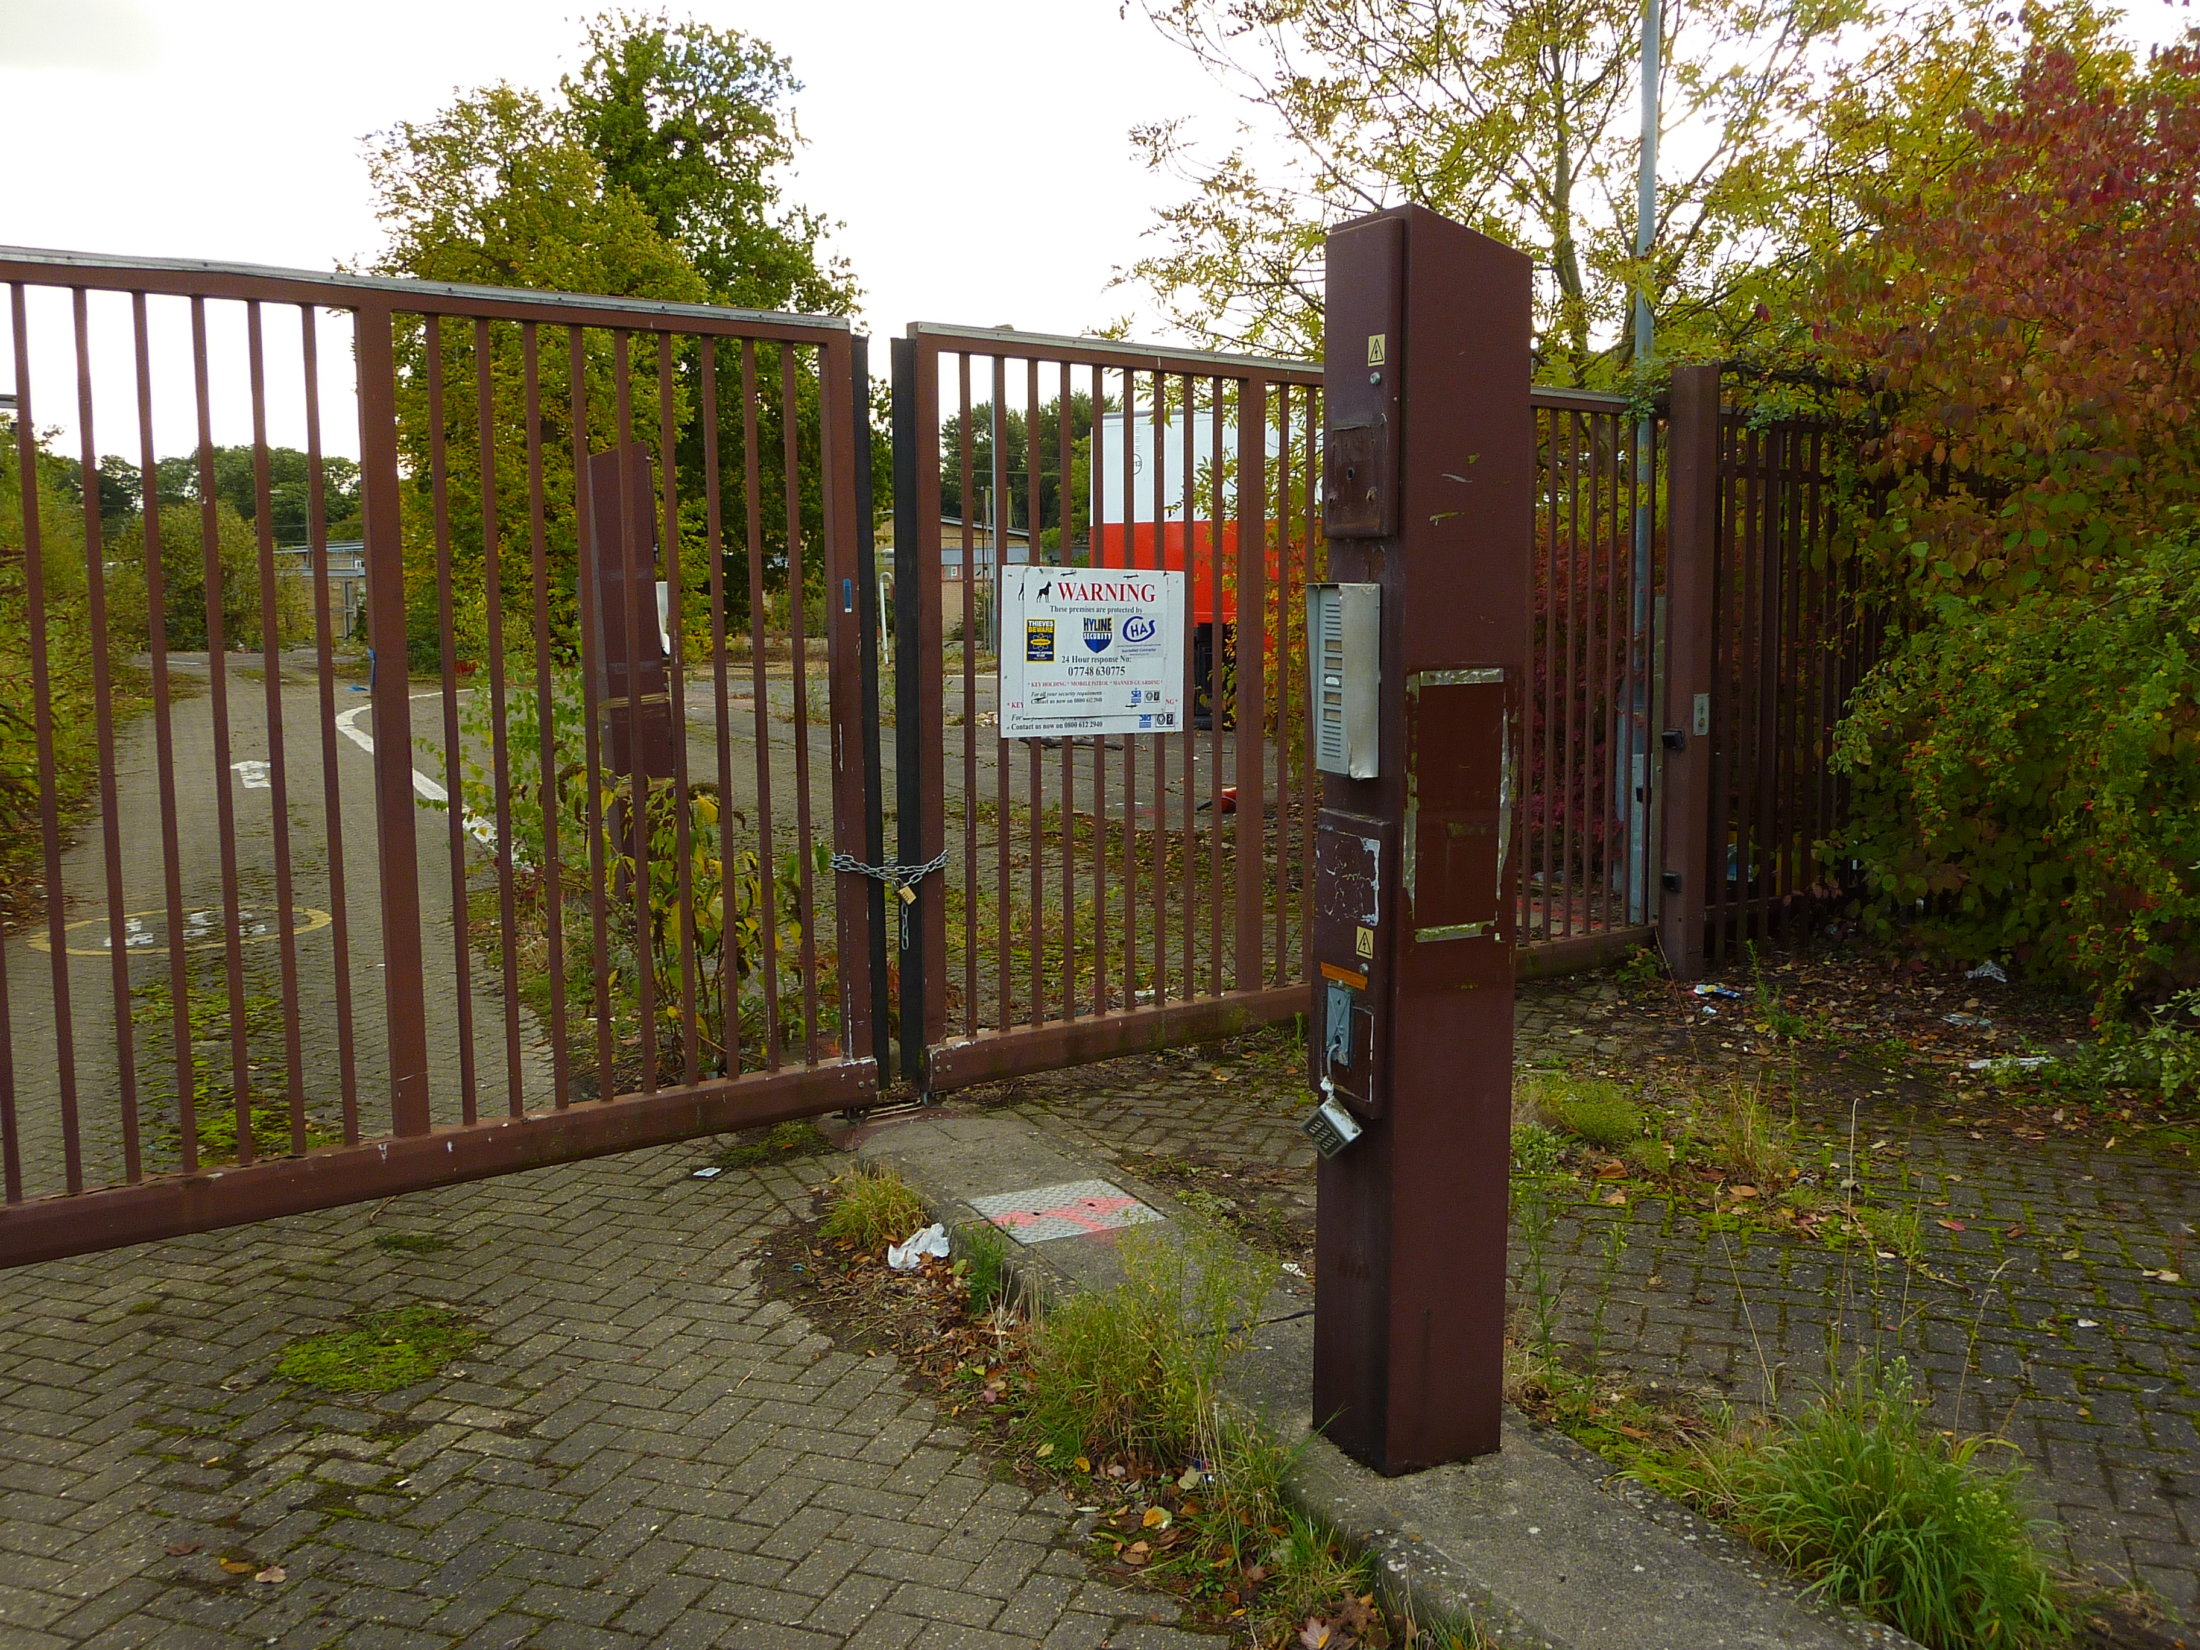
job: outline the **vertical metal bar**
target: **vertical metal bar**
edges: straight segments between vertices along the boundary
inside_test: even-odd
[[[361,484],[370,635],[377,659],[371,697],[387,1039],[393,1133],[422,1136],[431,1130],[418,864],[412,780],[412,736],[406,654],[406,618],[395,397],[394,314],[387,304],[367,298],[355,310],[356,364],[361,425]]]
[[[37,458],[24,287],[18,282],[10,287],[16,391],[17,476],[22,530],[34,738],[45,879],[45,899],[54,1011],[57,1087],[62,1128],[65,1182],[71,1194],[84,1189],[70,990],[65,891],[61,872],[61,844],[42,530],[37,481]],[[97,485],[93,475],[81,478],[88,492]]]
[[[1294,400],[1290,384],[1278,385],[1279,473],[1277,491],[1278,549],[1274,630],[1278,651],[1274,685],[1274,721],[1277,747],[1276,844],[1273,867],[1273,963],[1263,978],[1273,984],[1286,983],[1285,892],[1290,861],[1293,812],[1290,736],[1290,693],[1296,662],[1289,641],[1286,615],[1295,547],[1293,493],[1295,479],[1311,486],[1312,472],[1294,464],[1296,454]],[[1265,611],[1258,617],[1265,630],[1269,620]]]
[[[1009,749],[996,729],[988,748],[992,751],[996,794],[993,833],[996,881],[994,955],[996,978],[996,1026],[1005,1031],[1013,1021],[1013,940],[1014,917],[1009,863],[1011,839]],[[989,537],[992,543],[988,612],[996,656],[1004,643],[1001,604],[1008,554],[1008,526],[1011,516],[1006,450],[1007,361],[1002,356],[992,357],[992,383],[990,401],[991,469]],[[1002,709],[996,695],[995,722]]]
[[[597,689],[597,665],[584,659],[582,673],[584,714],[584,827],[587,833],[597,1087],[595,1099],[606,1102],[614,1097],[614,1029],[609,972],[610,957],[605,829],[603,806],[605,784],[602,718],[606,710]],[[567,327],[571,454],[576,534],[587,534],[593,514],[588,445],[590,421],[587,394],[586,336],[582,327]],[[580,635],[583,651],[596,643],[594,580],[584,575],[577,578]]]
[[[1182,996],[1189,1000],[1199,994],[1197,959],[1197,738],[1196,720],[1197,684],[1193,679],[1197,597],[1200,573],[1195,525],[1196,497],[1196,381],[1187,373],[1180,378],[1180,404],[1183,433],[1180,483],[1182,552],[1187,584],[1193,594],[1186,602],[1181,721],[1177,732],[1182,742],[1182,807],[1179,839],[1182,862],[1180,911]],[[1206,574],[1213,608],[1213,640],[1219,647],[1222,615],[1221,560],[1210,551]]]
[[[739,875],[733,837],[734,799],[731,753],[731,720],[722,484],[721,432],[717,388],[718,337],[701,338],[701,394],[713,685],[713,725],[717,762],[720,875],[720,952],[718,981],[724,1075],[735,1076],[742,1071],[740,994],[742,953],[736,925],[735,888]]]
[[[197,1168],[196,1084],[187,987],[188,956],[182,895],[173,717],[174,692],[168,654],[165,572],[153,426],[148,316],[144,293],[132,293],[133,335],[140,451],[141,519],[144,525],[149,640],[171,992],[171,1052],[176,1065],[180,1167],[186,1174]]]
[[[538,324],[529,320],[521,326],[524,429],[529,515],[529,561],[538,738],[537,802],[543,836],[543,863],[540,876],[545,921],[554,1107],[562,1110],[569,1104],[570,1052],[568,1037],[564,935],[565,873],[561,855],[561,813],[564,803],[557,748],[547,552],[547,515]],[[592,777],[584,771],[583,782],[592,783]],[[576,530],[582,518],[576,510]]]
[[[1567,434],[1565,557],[1565,661],[1562,677],[1565,687],[1564,755],[1560,790],[1561,828],[1558,868],[1560,897],[1563,909],[1561,935],[1571,937],[1576,933],[1580,878],[1577,869],[1577,811],[1585,828],[1591,799],[1585,773],[1581,724],[1587,712],[1581,701],[1595,690],[1586,665],[1594,652],[1583,632],[1585,578],[1580,531],[1580,482],[1581,414],[1572,411],[1564,415]]]
[[[1226,408],[1237,404],[1236,380],[1226,400],[1223,377],[1212,379],[1212,412],[1210,420],[1210,491],[1208,545],[1217,600],[1205,687],[1209,716],[1209,810],[1208,895],[1209,993],[1219,996],[1223,989],[1225,895],[1223,879],[1224,795],[1224,731],[1233,724],[1225,698],[1227,678],[1219,596],[1226,569],[1242,617],[1245,610],[1237,539],[1229,534],[1226,552],[1224,493],[1228,471],[1224,443]],[[1229,825],[1234,853],[1242,849],[1234,814]],[[1247,732],[1238,726],[1235,737],[1242,742]]]
[[[862,855],[869,852],[868,814],[879,794],[869,763],[876,745],[866,743],[864,708],[867,687],[876,681],[866,668],[857,590],[866,566],[869,449],[867,349],[855,335],[845,333],[822,342],[816,355],[820,412],[819,456],[828,718],[830,841],[833,852]],[[875,885],[869,879],[837,871],[831,879],[835,967],[833,999],[839,1022],[837,1049],[844,1060],[873,1052],[884,1025],[877,1011]]]
[[[1075,798],[1077,739],[1064,737],[1059,743],[1061,778],[1062,930],[1062,1019],[1074,1019],[1079,1013],[1076,979],[1076,822],[1079,812]],[[1074,369],[1067,361],[1060,364],[1057,421],[1058,509],[1062,567],[1072,566],[1075,505],[1072,488]],[[1085,553],[1089,564],[1098,526],[1090,517],[1088,499],[1088,523]]]
[[[1165,735],[1159,735],[1153,745],[1153,902],[1152,999],[1157,1008],[1168,1000],[1167,892],[1169,884],[1166,794],[1167,769]],[[1153,465],[1154,565],[1157,572],[1168,567],[1166,515],[1168,458],[1167,425],[1169,381],[1157,370],[1153,377]]]
[[[282,674],[280,620],[272,516],[272,491],[267,438],[264,331],[261,305],[255,300],[247,305],[248,354],[253,437],[256,540],[259,556],[263,680],[270,789],[270,832],[276,882],[278,957],[284,1024],[285,1081],[292,1153],[304,1154],[308,1139],[290,840],[288,766],[282,709]]]
[[[465,811],[457,701],[456,643],[448,495],[449,485],[441,318],[430,314],[423,321],[428,424],[430,494],[437,591],[438,654],[440,669],[440,717],[444,746],[448,871],[450,882],[454,1000],[462,1120],[469,1125],[477,1120],[477,1079],[473,1019],[470,917],[467,882]]]
[[[1735,449],[1729,422],[1715,405],[1710,417],[1714,426],[1717,482],[1714,488],[1713,573],[1711,579],[1711,786],[1706,808],[1707,861],[1703,869],[1708,909],[1706,950],[1714,960],[1724,961],[1732,915],[1728,868],[1732,754],[1740,723],[1740,708],[1732,687],[1736,654],[1734,584],[1739,486]]]
[[[1039,740],[1025,741],[1028,769],[1028,835],[1030,846],[1030,882],[1031,1006],[1030,1023],[1035,1027],[1045,1022],[1045,959],[1047,931],[1044,908],[1045,846],[1042,748]],[[1025,431],[1027,560],[1034,563],[1041,561],[1042,515],[1039,430],[1039,363],[1035,357],[1027,362]],[[1014,639],[1004,637],[1001,647],[1017,645]]]
[[[692,1086],[700,1076],[691,807],[684,681],[685,654],[682,551],[677,488],[678,435],[674,402],[674,354],[671,334],[658,334],[659,461],[662,499],[663,570],[667,585],[667,625],[670,641],[667,677],[674,771],[671,803],[675,827],[676,893],[680,931],[679,941],[681,1058],[684,1081]]]
[[[250,1164],[256,1156],[251,1124],[252,1077],[243,965],[226,669],[227,640],[222,611],[223,586],[212,437],[205,299],[191,298],[194,389],[197,419],[197,477],[213,747],[212,779],[216,804],[225,925],[224,948],[238,1164]],[[43,628],[34,615],[34,629]]]
[[[798,883],[804,1011],[805,1060],[814,1065],[819,1059],[816,926],[813,881],[813,844],[806,651],[805,573],[801,517],[799,410],[794,347],[780,346],[782,424],[784,449],[784,497],[787,515],[790,617],[797,801]]]
[[[1108,984],[1108,933],[1110,925],[1109,838],[1106,784],[1106,735],[1092,735],[1091,811],[1094,831],[1093,874],[1094,909],[1092,945],[1094,965],[1093,1014],[1106,1014],[1111,1006]],[[1091,442],[1090,471],[1094,481],[1089,559],[1093,567],[1100,565],[1105,507],[1104,464],[1106,413],[1105,370],[1097,364],[1092,367],[1093,428]],[[1124,399],[1125,470],[1133,450],[1129,437],[1128,396]],[[1123,547],[1120,552],[1127,561],[1131,527],[1127,519],[1122,525]]]
[[[314,599],[319,731],[322,748],[322,796],[331,922],[333,983],[339,1067],[340,1118],[343,1142],[350,1146],[359,1142],[354,1008],[350,972],[350,917],[344,859],[342,790],[339,763],[332,619],[330,612],[325,470],[320,422],[317,317],[312,304],[300,304],[300,315],[308,473],[308,529]]]
[[[961,623],[963,783],[961,797],[964,830],[960,880],[964,904],[962,931],[964,971],[963,1028],[967,1036],[978,1031],[978,945],[979,873],[977,860],[976,693],[975,657],[977,645],[975,629],[976,541],[974,529],[974,434],[969,353],[957,353],[960,506],[962,547]]]
[[[1562,414],[1546,409],[1535,414],[1541,436],[1538,448],[1540,466],[1539,507],[1545,517],[1540,572],[1541,600],[1537,636],[1541,646],[1540,677],[1543,741],[1539,820],[1540,878],[1536,903],[1540,916],[1539,933],[1544,942],[1556,938],[1553,905],[1553,849],[1557,838],[1564,791],[1558,731],[1562,720],[1565,671],[1560,641],[1561,579],[1558,545],[1559,497],[1558,435]]]
[[[1303,805],[1299,826],[1300,905],[1299,918],[1300,947],[1297,978],[1310,980],[1314,973],[1312,950],[1315,825],[1321,800],[1321,788],[1315,777],[1310,723],[1312,700],[1301,720],[1298,741]],[[1326,572],[1326,545],[1317,568],[1315,547],[1321,530],[1319,477],[1322,473],[1323,454],[1319,445],[1324,427],[1324,391],[1308,389],[1306,425],[1306,471],[1304,541],[1307,550],[1302,583],[1313,583],[1317,572]],[[1302,599],[1292,601],[1286,618],[1299,634],[1301,656],[1310,656],[1312,641],[1306,634],[1304,605]]]
[[[852,489],[852,524],[855,538],[859,649],[856,661],[861,743],[861,838],[864,861],[874,865],[886,863],[882,734],[880,592],[875,538],[874,461],[868,336],[852,337],[847,374],[849,443],[845,463]],[[878,879],[863,876],[855,883],[841,882],[840,902],[860,901],[864,919],[868,1020],[867,1048],[881,1084],[894,1080],[891,1040],[893,1006],[890,991],[886,887]],[[840,800],[845,791],[836,792],[836,834],[846,835],[854,820]],[[836,762],[836,775],[851,763]]]
[[[1647,685],[1641,674],[1648,658],[1631,593],[1634,588],[1633,525],[1642,520],[1637,442],[1647,436],[1649,422],[1599,414],[1608,436],[1600,443],[1606,558],[1607,677],[1617,682],[1612,708],[1600,719],[1615,747],[1604,766],[1614,805],[1608,809],[1599,872],[1603,932],[1631,922],[1640,904],[1635,887],[1635,869],[1640,863],[1643,805],[1637,795],[1639,766],[1647,783],[1647,746],[1640,736],[1648,710]]]
[[[1669,970],[1682,981],[1700,978],[1704,964],[1713,762],[1716,733],[1697,734],[1693,715],[1697,696],[1712,694],[1715,677],[1714,591],[1717,574],[1717,519],[1720,482],[1717,367],[1678,366],[1674,370],[1667,462],[1668,479],[1665,727],[1681,732],[1681,749],[1667,758],[1662,798],[1662,865],[1680,880],[1678,888],[1668,887],[1660,903],[1660,942]]]
[[[944,848],[944,813],[939,777],[942,751],[937,739],[943,691],[939,617],[941,568],[936,360],[929,347],[907,336],[891,342],[896,667],[896,858],[902,864],[926,864]],[[895,925],[899,992],[900,1076],[911,1083],[923,1083],[926,1047],[945,1025],[940,986],[944,985],[944,878],[930,874],[916,886],[914,901],[904,900]]]
[[[502,985],[508,1116],[524,1115],[520,990],[516,951],[518,923],[513,861],[510,757],[508,737],[504,597],[496,457],[492,322],[480,317],[473,328],[481,524],[485,584],[491,735],[491,758],[496,838],[494,849],[500,929],[499,956]]]
[[[98,766],[98,788],[108,913],[107,925],[124,1179],[135,1183],[143,1175],[121,848],[122,824],[116,778],[110,627],[106,605],[104,524],[101,511],[90,358],[87,295],[82,288],[71,291],[77,381],[84,554]],[[18,475],[26,493],[33,491],[27,470]],[[10,1078],[0,1067],[0,1085]]]
[[[1257,626],[1249,633],[1241,625],[1237,653],[1237,778],[1235,986],[1244,991],[1262,984],[1260,883],[1266,827],[1263,730],[1266,693],[1266,643]],[[1238,489],[1240,600],[1244,609],[1257,613],[1265,606],[1268,497],[1266,455],[1267,383],[1250,378],[1240,387]]]
[[[653,891],[652,838],[657,810],[656,790],[646,750],[642,674],[635,663],[641,659],[642,609],[647,602],[654,623],[654,588],[641,560],[644,544],[636,532],[651,515],[628,490],[650,488],[647,463],[637,475],[622,460],[617,549],[623,586],[625,684],[630,770],[625,776],[627,786],[623,853],[631,883],[641,1093],[655,1094],[659,1079],[657,973],[651,903]],[[613,332],[614,450],[623,451],[636,437],[632,393],[629,331]]]
[[[767,1069],[776,1071],[782,1062],[783,1043],[779,1001],[779,932],[774,835],[768,681],[766,667],[766,607],[761,496],[761,444],[755,341],[743,339],[741,353],[750,656],[759,824],[759,921],[762,935]]]
[[[1138,792],[1137,788],[1138,744],[1135,736],[1126,734],[1123,741],[1123,922],[1124,1008],[1138,1007]],[[1136,374],[1127,368],[1123,375],[1123,566],[1127,569],[1138,566],[1136,542],[1136,476],[1138,445],[1135,438]],[[1156,373],[1155,408],[1149,416],[1157,451],[1159,446],[1159,377]],[[1161,523],[1153,523],[1157,539]]]

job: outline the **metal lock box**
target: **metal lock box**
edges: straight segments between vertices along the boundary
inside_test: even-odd
[[[1307,597],[1310,678],[1308,703],[1312,706],[1314,764],[1318,771],[1358,779],[1372,779],[1379,773],[1380,685],[1380,587],[1372,583],[1309,585]]]

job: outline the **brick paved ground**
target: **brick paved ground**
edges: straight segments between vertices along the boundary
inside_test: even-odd
[[[2200,1221],[2200,1191],[2188,1166],[2095,1137],[2021,1141],[1959,1127],[1890,1093],[1862,1104],[1861,1141],[1890,1140],[1866,1171],[1881,1201],[1919,1208],[1928,1249],[1919,1268],[1760,1233],[1709,1230],[1700,1212],[1644,1197],[1620,1211],[1562,1198],[1540,1242],[1525,1242],[1517,1208],[1512,1259],[1515,1307],[1534,1293],[1527,1276],[1535,1253],[1560,1301],[1559,1336],[1614,1371],[1708,1395],[1758,1400],[1770,1377],[1784,1394],[1804,1394],[1828,1372],[1829,1341],[1907,1356],[1946,1424],[2003,1433],[2030,1460],[2071,1561],[2115,1582],[2136,1576],[2186,1623],[2200,1622],[2200,1372],[2194,1282],[2163,1284],[2141,1274],[2167,1268],[2190,1280],[2186,1246]],[[1149,1167],[1173,1159],[1204,1165],[1199,1194],[1266,1209],[1269,1229],[1311,1242],[1314,1154],[1295,1126],[1306,1105],[1292,1052],[1273,1033],[1238,1046],[1147,1057],[999,1086],[968,1103],[1007,1105]],[[1610,981],[1593,977],[1523,987],[1520,1060],[1624,1063],[1632,1048]],[[1821,1123],[1845,1149],[1846,1117]]]
[[[1000,1480],[887,1360],[847,1355],[752,1284],[751,1260],[826,1171],[818,1160],[690,1179],[704,1149],[685,1146],[550,1170],[0,1275],[0,1646],[154,1646],[537,1647],[546,1650],[655,1646],[1191,1647],[1215,1642],[1168,1627],[1169,1605],[1092,1580],[1075,1548],[1070,1507]],[[272,1376],[283,1346],[358,1309],[442,1301],[473,1315],[485,1339],[440,1378],[381,1398],[315,1397]],[[449,1239],[437,1253],[387,1252],[375,1239],[397,1231]],[[284,1569],[280,1584],[224,1573],[223,1553]]]

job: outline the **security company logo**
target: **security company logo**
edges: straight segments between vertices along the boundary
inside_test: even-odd
[[[1084,645],[1094,654],[1105,652],[1113,640],[1113,617],[1086,617],[1082,620]]]
[[[1153,619],[1143,614],[1134,614],[1125,619],[1122,631],[1122,639],[1127,644],[1140,644],[1150,641],[1157,635],[1159,627]]]
[[[1026,620],[1026,662],[1053,662],[1055,658],[1055,623],[1051,620]]]

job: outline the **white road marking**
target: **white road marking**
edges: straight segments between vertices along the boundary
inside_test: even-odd
[[[268,761],[255,759],[233,761],[232,768],[245,788],[266,790],[271,788],[271,767]]]
[[[369,702],[342,713],[336,719],[336,725],[341,732],[368,754],[373,754],[376,748],[373,736],[358,727],[358,718],[369,713],[373,705]],[[413,788],[424,801],[440,806],[449,806],[450,793],[443,784],[416,767],[411,769]],[[495,823],[470,809],[463,809],[462,816],[465,830],[485,847],[494,849],[498,840]],[[438,691],[412,694],[411,699],[440,698]]]

